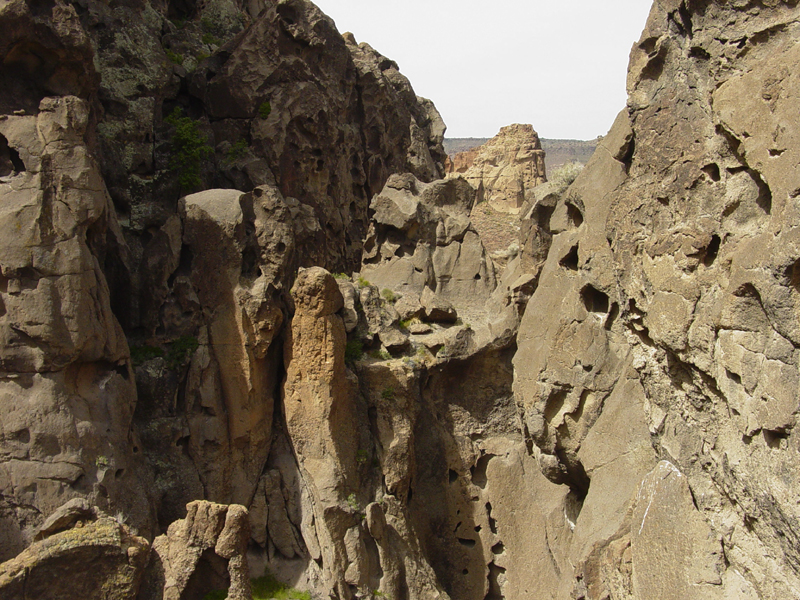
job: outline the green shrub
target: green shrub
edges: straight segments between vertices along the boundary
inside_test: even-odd
[[[222,41],[211,33],[204,33],[201,39],[204,44],[216,46],[220,46]]]
[[[583,164],[576,162],[569,162],[554,170],[548,180],[556,186],[558,190],[558,193],[563,193],[575,180],[583,169]]]
[[[174,63],[179,65],[183,65],[184,56],[169,49],[166,49],[165,52],[169,60]]]
[[[336,280],[340,280],[349,281],[351,277],[344,273],[333,273],[332,275]]]
[[[385,287],[381,292],[382,297],[389,303],[394,303],[397,301],[398,297],[393,291]]]
[[[249,149],[248,143],[244,140],[239,140],[229,148],[226,153],[225,162],[228,166],[229,165],[244,157]]]
[[[395,392],[393,387],[390,386],[384,389],[383,389],[381,393],[381,397],[385,400],[393,400],[395,397]]]
[[[357,281],[357,282],[360,288],[370,287],[370,282],[360,275]]]
[[[368,458],[368,453],[364,450],[363,449],[357,451],[356,460],[358,463],[363,464],[367,462]]]
[[[261,577],[251,580],[251,587],[253,600],[311,600],[310,592],[302,591],[290,587],[276,580],[273,575],[266,573]],[[203,600],[226,600],[228,595],[227,590],[216,590],[205,595]]]
[[[151,346],[144,345],[142,346],[131,346],[130,351],[131,359],[134,366],[138,366],[150,360],[164,355],[164,351],[160,348]]]
[[[264,101],[266,102],[261,103],[258,109],[258,113],[261,119],[267,119],[271,112],[271,105],[269,101]]]
[[[346,343],[345,352],[345,361],[351,364],[359,360],[363,357],[363,345],[361,341],[357,340],[351,340]]]
[[[183,366],[187,360],[194,352],[198,348],[199,344],[198,340],[194,337],[190,336],[182,336],[171,343],[165,358],[168,367],[173,370],[176,370]]]
[[[169,168],[179,176],[179,182],[182,188],[191,188],[201,186],[200,170],[203,159],[213,153],[213,149],[207,144],[207,140],[199,130],[198,122],[187,116],[182,116],[182,110],[178,106],[164,121],[174,128],[171,143],[172,154],[170,158]]]
[[[351,493],[347,499],[347,503],[350,508],[355,512],[359,512],[361,509],[360,505],[354,493]]]

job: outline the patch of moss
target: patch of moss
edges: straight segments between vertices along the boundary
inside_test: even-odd
[[[381,292],[382,297],[388,302],[393,304],[397,301],[398,297],[393,291],[385,287]]]
[[[265,575],[255,579],[251,579],[251,587],[253,600],[311,600],[310,592],[302,591],[290,587],[276,580],[273,575],[265,572]],[[216,590],[204,595],[203,600],[225,600],[228,596],[227,590]]]
[[[261,119],[267,119],[271,113],[272,108],[269,100],[261,103],[258,109],[258,114]]]

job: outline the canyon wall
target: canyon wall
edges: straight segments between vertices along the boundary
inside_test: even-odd
[[[569,189],[524,184],[515,198],[520,233],[517,250],[495,265],[469,217],[480,191],[460,176],[444,177],[443,124],[431,102],[417,97],[395,63],[346,34],[306,0],[46,4],[13,0],[0,6],[0,78],[6,85],[0,101],[0,560],[0,596],[23,599],[31,589],[54,598],[71,593],[70,576],[80,577],[83,592],[118,599],[200,599],[215,588],[229,587],[230,598],[250,598],[248,579],[266,573],[321,598],[464,599],[784,599],[800,594],[796,438],[800,253],[796,237],[798,181],[796,44],[800,19],[797,3],[657,0],[630,57],[628,104]],[[539,148],[525,141],[522,163],[536,164]],[[99,566],[85,577],[86,556]]]

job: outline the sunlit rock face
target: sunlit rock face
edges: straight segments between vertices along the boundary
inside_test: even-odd
[[[523,205],[527,191],[546,181],[545,154],[537,133],[530,124],[515,124],[501,128],[500,132],[482,146],[457,154],[447,164],[447,173],[460,174],[477,190],[477,202],[487,201],[492,208],[504,212],[517,213]]]
[[[29,4],[18,0],[0,6],[0,82],[0,262],[0,559],[18,558],[0,567],[0,585],[19,586],[43,549],[70,575],[87,579],[79,558],[108,547],[97,581],[119,582],[117,598],[200,598],[216,587],[248,599],[247,572],[264,573],[320,597],[416,599],[784,599],[799,595],[797,440],[800,244],[795,235],[800,179],[796,138],[798,8],[794,2],[657,2],[631,55],[628,103],[575,183],[565,191],[538,184],[540,151],[532,127],[510,126],[499,158],[525,166],[509,207],[520,214],[520,239],[501,267],[494,263],[470,219],[478,195],[497,203],[462,177],[443,178],[442,123],[431,102],[418,98],[392,61],[335,29],[331,20],[307,1]]]
[[[530,447],[554,489],[571,490],[550,526],[570,520],[570,531],[555,544],[544,532],[533,536],[551,549],[561,596],[612,597],[783,598],[797,593],[797,481],[795,425],[798,383],[796,262],[800,256],[794,225],[798,217],[796,128],[785,119],[797,108],[798,84],[790,65],[796,64],[796,3],[741,4],[657,2],[631,55],[628,104],[582,174],[553,210],[545,227],[553,238],[536,292],[531,299],[519,331],[514,388]]]

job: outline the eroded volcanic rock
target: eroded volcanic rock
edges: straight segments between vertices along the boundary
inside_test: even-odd
[[[576,182],[566,190],[512,186],[521,217],[518,250],[497,270],[469,219],[475,192],[462,177],[441,179],[443,126],[430,102],[417,98],[392,61],[334,29],[331,21],[305,0],[267,2],[30,4],[16,0],[0,6],[2,110],[0,129],[0,553],[0,581],[11,594],[40,577],[42,598],[64,589],[117,600],[135,595],[148,542],[99,511],[118,514],[153,542],[142,593],[148,598],[200,598],[216,586],[247,599],[246,564],[320,597],[494,600],[501,598],[780,599],[797,597],[800,587],[797,442],[800,248],[797,205],[798,3],[657,1],[631,57],[628,104]],[[524,127],[520,147],[532,178],[540,152]],[[103,565],[88,574],[86,565],[99,554]]]
[[[502,128],[498,134],[484,145],[455,155],[448,163],[447,173],[460,174],[477,190],[477,202],[487,201],[495,210],[517,213],[523,203],[526,191],[546,181],[545,156],[538,135],[529,124],[514,124]]]

